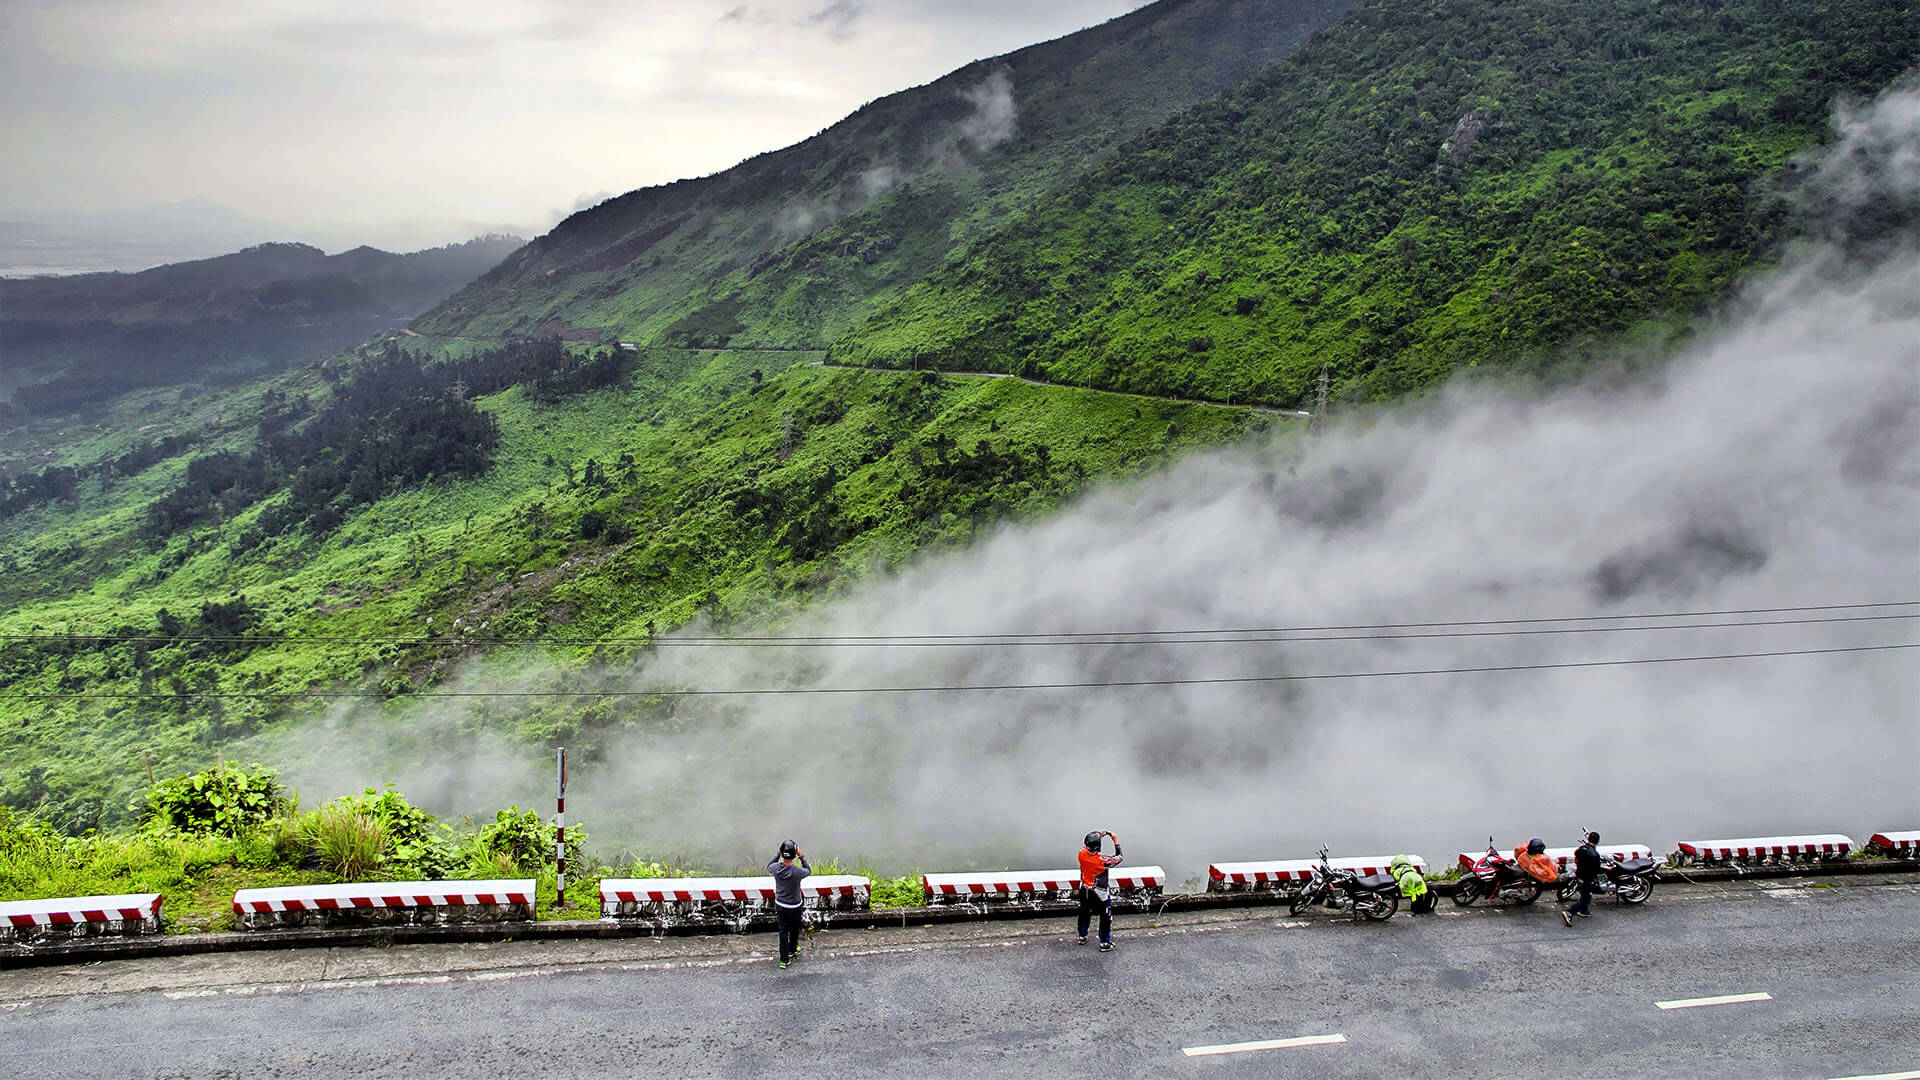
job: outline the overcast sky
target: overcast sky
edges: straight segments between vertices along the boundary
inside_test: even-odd
[[[0,0],[0,211],[87,211],[205,196],[258,217],[328,234],[360,230],[367,241],[401,247],[441,242],[490,226],[544,227],[585,199],[717,170],[808,136],[874,97],[927,81],[969,61],[1077,30],[1143,5],[1141,0],[633,0],[616,3],[550,0]]]

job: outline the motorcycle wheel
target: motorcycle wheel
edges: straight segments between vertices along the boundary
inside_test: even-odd
[[[1557,889],[1556,895],[1558,900],[1563,903],[1571,902],[1577,893],[1577,888],[1573,879],[1562,879]]]
[[[1451,897],[1455,905],[1462,907],[1470,906],[1480,897],[1481,883],[1477,878],[1466,878],[1461,881],[1457,889],[1452,893]]]
[[[1622,903],[1630,905],[1642,904],[1650,898],[1654,885],[1652,877],[1636,876],[1620,883],[1617,888],[1617,896]]]
[[[1319,898],[1312,888],[1303,888],[1295,894],[1290,902],[1289,909],[1291,915],[1298,916]]]
[[[1526,881],[1513,886],[1514,898],[1517,905],[1531,905],[1538,899],[1541,893],[1541,885],[1536,881]]]
[[[1356,910],[1370,921],[1384,921],[1391,918],[1398,911],[1399,897],[1398,892],[1375,892],[1355,899]]]

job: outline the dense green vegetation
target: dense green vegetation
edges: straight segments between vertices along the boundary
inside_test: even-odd
[[[577,213],[415,324],[420,331],[494,338],[557,332],[584,342],[612,338],[666,345],[821,348],[944,259],[1134,135],[1240,81],[1293,49],[1351,5],[1352,0],[1166,0],[1094,28],[964,67],[929,84],[874,101],[813,138],[709,177],[638,190]]]
[[[137,805],[138,822],[125,828],[77,837],[66,835],[35,816],[0,806],[0,900],[155,892],[163,896],[164,929],[171,934],[234,929],[232,894],[239,889],[341,881],[536,878],[538,919],[577,918],[598,911],[598,882],[607,877],[647,878],[715,873],[715,868],[650,861],[625,852],[605,856],[587,849],[588,834],[576,826],[566,827],[567,908],[558,906],[554,824],[534,811],[508,806],[486,821],[444,821],[413,805],[391,786],[343,796],[304,813],[272,769],[220,764],[199,773],[182,775],[151,785]],[[872,903],[880,908],[919,905],[924,896],[919,873],[882,878],[864,864],[857,871],[874,879]],[[836,859],[815,862],[820,873],[843,873]],[[719,870],[751,875],[758,867],[732,867]]]
[[[303,813],[269,768],[239,768],[222,763],[200,773],[180,776],[152,785],[138,806],[139,824],[114,832],[68,837],[34,816],[0,807],[0,899],[160,892],[169,933],[233,929],[232,892],[242,888],[357,880],[531,877],[540,879],[542,917],[555,915],[554,826],[536,813],[509,806],[484,823],[445,823],[411,804],[397,790],[368,788]],[[597,881],[614,870],[584,852],[585,833],[571,826],[566,830],[569,863],[578,879],[569,881],[568,898],[574,905],[597,905]],[[661,876],[665,866],[628,858],[617,872],[622,876]]]
[[[902,301],[832,348],[836,361],[965,368],[1009,365],[1060,382],[1227,400],[1300,403],[1325,364],[1347,393],[1374,398],[1428,385],[1462,367],[1569,355],[1664,310],[1689,315],[1780,240],[1779,170],[1820,136],[1835,96],[1875,92],[1920,56],[1920,27],[1908,0],[1771,0],[1490,3],[1450,0],[1415,5],[1369,0],[1261,76],[1140,138],[1033,211],[907,292]]]

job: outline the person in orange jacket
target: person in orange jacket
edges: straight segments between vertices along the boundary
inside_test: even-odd
[[[1099,917],[1099,952],[1112,951],[1111,930],[1112,895],[1109,870],[1124,861],[1118,838],[1108,830],[1096,830],[1085,835],[1083,849],[1078,853],[1080,886],[1079,890],[1078,943],[1083,945],[1087,943],[1092,916],[1097,912]],[[1101,854],[1103,838],[1113,839],[1114,854],[1109,856]]]

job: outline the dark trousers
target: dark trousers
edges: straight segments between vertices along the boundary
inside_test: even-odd
[[[1083,939],[1087,937],[1092,917],[1097,911],[1099,918],[1099,941],[1104,944],[1111,941],[1111,915],[1112,909],[1111,892],[1105,902],[1100,899],[1094,889],[1083,886],[1080,890],[1080,903],[1078,919],[1078,936]]]
[[[784,962],[789,961],[798,951],[802,925],[803,910],[799,907],[790,908],[776,905],[779,929],[779,940],[780,960]]]
[[[1577,891],[1577,897],[1573,904],[1567,909],[1571,914],[1587,914],[1590,908],[1594,884],[1589,881],[1577,879],[1575,883]]]

